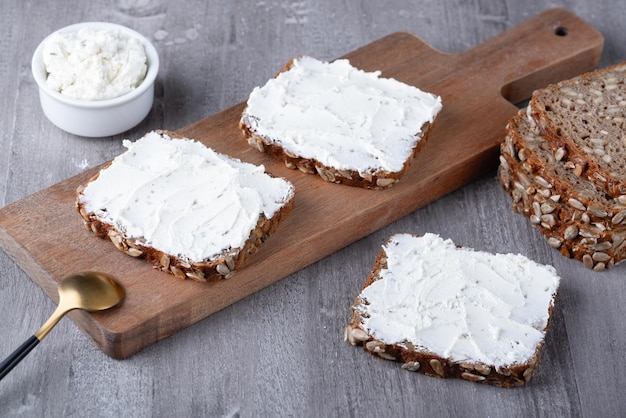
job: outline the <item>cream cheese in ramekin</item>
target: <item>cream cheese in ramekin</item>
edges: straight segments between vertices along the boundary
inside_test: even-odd
[[[91,101],[112,99],[127,94],[141,84],[147,74],[147,59],[145,50],[140,40],[130,36],[117,29],[94,30],[89,28],[82,28],[76,32],[66,33],[58,32],[50,36],[43,45],[43,59],[47,74],[46,84],[52,89],[72,98]]]

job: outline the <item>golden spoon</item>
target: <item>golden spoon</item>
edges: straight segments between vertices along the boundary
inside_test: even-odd
[[[25,342],[0,364],[0,380],[7,374],[41,341],[66,313],[74,309],[80,309],[92,312],[108,309],[118,304],[125,296],[124,288],[113,278],[103,273],[91,272],[85,272],[70,276],[62,280],[58,287],[59,299],[59,305],[51,316],[38,331]]]

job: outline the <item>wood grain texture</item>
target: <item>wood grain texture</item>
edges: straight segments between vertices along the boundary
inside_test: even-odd
[[[564,9],[553,9],[529,20],[462,54],[441,54],[410,33],[394,33],[347,55],[356,67],[369,71],[381,70],[383,74],[442,96],[444,107],[426,146],[412,163],[412,167],[396,186],[388,190],[374,191],[322,182],[320,178],[292,170],[249,147],[238,127],[244,104],[237,105],[178,131],[228,155],[265,166],[272,174],[290,179],[296,189],[296,204],[292,213],[239,273],[230,280],[205,284],[178,281],[143,262],[116,251],[111,243],[98,241],[84,227],[74,208],[75,189],[94,174],[93,169],[0,209],[0,245],[56,301],[56,285],[62,278],[76,271],[95,270],[112,274],[127,288],[127,298],[118,309],[95,315],[76,311],[72,316],[108,355],[117,358],[124,358],[360,239],[494,169],[503,128],[517,108],[501,96],[501,90],[514,91],[515,100],[527,99],[532,91],[545,83],[590,70],[599,63],[603,42],[602,34]],[[554,31],[561,26],[569,27],[567,36],[560,36]],[[475,123],[477,112],[489,115],[489,120]]]
[[[107,357],[73,321],[63,320],[38,348],[0,383],[0,416],[381,416],[484,416],[499,417],[566,416],[620,416],[626,408],[622,392],[626,379],[620,368],[626,339],[625,310],[621,295],[626,294],[623,266],[596,275],[550,248],[524,217],[513,213],[507,197],[490,173],[367,236],[120,362]],[[426,0],[352,1],[186,1],[183,6],[162,0],[90,1],[54,0],[45,8],[38,3],[9,0],[0,4],[0,108],[0,206],[8,205],[99,165],[122,152],[121,137],[136,138],[152,128],[180,129],[237,104],[292,57],[304,53],[329,60],[399,31],[412,32],[444,54],[461,54],[543,11],[548,6],[538,1],[489,0],[432,2]],[[461,244],[488,251],[519,252],[541,262],[553,264],[564,278],[540,368],[530,384],[521,390],[505,390],[421,376],[402,371],[397,364],[373,358],[342,341],[343,328],[350,316],[349,307],[385,240],[394,232],[437,232]],[[85,20],[107,20],[131,26],[154,41],[162,59],[155,104],[147,119],[127,134],[97,141],[73,136],[54,128],[42,115],[29,67],[31,53],[42,38],[61,26]],[[9,256],[0,251],[0,355],[9,353],[43,323],[55,305]],[[600,66],[625,60],[626,4],[613,0],[556,0],[549,5],[566,7],[602,32],[606,40]],[[482,112],[476,119],[487,120],[491,115]]]

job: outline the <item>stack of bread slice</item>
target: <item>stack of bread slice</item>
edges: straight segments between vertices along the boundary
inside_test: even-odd
[[[549,245],[560,250],[563,255],[582,261],[584,265],[597,271],[612,267],[626,257],[626,62],[569,79],[534,92],[528,106],[511,119],[506,128],[506,139],[501,145],[499,180],[512,198],[514,210],[527,216],[548,240]]]

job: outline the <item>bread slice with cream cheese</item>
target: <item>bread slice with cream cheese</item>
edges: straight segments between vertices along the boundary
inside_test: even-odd
[[[133,257],[144,258],[156,268],[168,272],[181,279],[190,279],[203,282],[230,278],[274,231],[293,208],[294,186],[286,180],[274,177],[265,172],[263,166],[256,166],[218,153],[198,142],[167,131],[153,131],[136,141],[123,141],[127,150],[77,190],[77,209],[89,229],[99,237],[108,239],[120,250]]]
[[[408,170],[411,160],[423,147],[442,107],[441,98],[391,78],[381,78],[379,72],[366,72],[353,67],[345,58],[328,63],[306,56],[293,59],[274,77],[263,86],[255,88],[251,93],[239,124],[250,145],[276,158],[283,160],[287,167],[311,174],[318,174],[324,181],[374,189],[383,189],[393,186]]]
[[[442,378],[457,378],[504,387],[524,385],[537,370],[560,280],[553,267],[539,264],[521,255],[507,254],[493,254],[456,246],[451,240],[445,240],[437,235],[428,233],[423,235],[397,234],[391,237],[382,249],[364,286],[352,305],[352,318],[345,330],[346,339],[353,345],[362,345],[365,350],[378,357],[401,362],[404,369]]]

